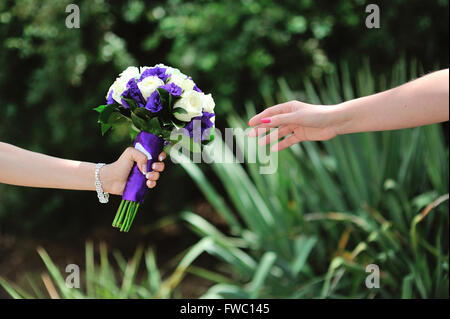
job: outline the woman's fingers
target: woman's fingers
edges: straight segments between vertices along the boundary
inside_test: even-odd
[[[166,158],[166,154],[167,153],[163,152],[157,157],[160,162],[153,163],[152,166],[153,171],[146,174],[147,181],[146,184],[148,188],[153,188],[156,186],[156,182],[159,178],[160,176],[160,172],[164,171],[165,166],[163,162],[162,161]]]
[[[161,153],[158,158],[158,159],[161,163],[166,157],[167,156],[165,152],[161,152]]]
[[[292,112],[290,113],[275,115],[270,117],[262,118],[260,127],[272,128],[282,126],[282,125],[297,124],[296,117],[296,113]]]
[[[289,113],[293,111],[294,109],[294,105],[295,101],[292,101],[280,104],[267,108],[267,109],[251,118],[248,123],[249,126],[254,126],[258,125],[262,123],[261,119],[266,119],[282,113]]]
[[[133,162],[136,162],[139,169],[144,175],[147,173],[147,157],[140,151],[132,147],[128,147],[125,151],[124,153],[129,160]]]
[[[291,125],[296,123],[297,122],[295,113],[288,113],[286,114],[282,114],[262,119],[262,124],[261,124],[253,129],[248,135],[250,137],[256,137],[260,136],[265,133],[271,128],[272,128]]]
[[[146,174],[146,178],[149,180],[153,181],[157,181],[159,179],[160,175],[160,173],[155,171],[151,172],[150,172]]]
[[[140,151],[132,147],[128,147],[124,153],[125,154],[129,160],[137,163],[139,169],[144,175],[148,173],[147,170],[147,157]],[[161,152],[158,157],[159,162],[157,162],[152,165],[152,169],[157,172],[161,172],[165,169],[164,163],[161,162],[167,157],[165,156],[167,156],[165,152]]]
[[[300,141],[294,134],[287,137],[278,143],[274,145],[271,147],[271,151],[276,152],[280,151],[297,143]]]
[[[152,169],[157,172],[160,172],[164,171],[165,166],[163,162],[157,162],[152,164]]]
[[[147,180],[146,184],[148,188],[154,188],[156,186],[156,182],[155,181]]]
[[[257,137],[267,133],[269,130],[269,128],[259,126],[254,128],[249,132],[248,136],[251,137]]]
[[[258,142],[259,145],[262,146],[266,145],[278,140],[283,137],[289,134],[293,131],[294,127],[292,126],[283,126],[274,130],[269,134],[259,139]]]

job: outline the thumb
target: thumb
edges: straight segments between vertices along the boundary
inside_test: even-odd
[[[139,169],[144,175],[147,174],[147,160],[148,162],[147,156],[140,151],[136,149],[133,147],[128,147],[126,151],[126,155],[128,159],[132,162],[136,162],[137,165]]]

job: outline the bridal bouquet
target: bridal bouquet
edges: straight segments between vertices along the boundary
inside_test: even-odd
[[[204,94],[189,76],[182,73],[177,69],[160,64],[153,67],[129,67],[123,71],[111,86],[106,96],[107,104],[94,109],[100,114],[98,119],[103,136],[110,128],[120,125],[128,125],[134,147],[144,153],[148,157],[147,171],[151,172],[151,166],[166,145],[178,143],[194,152],[200,150],[202,145],[210,142],[214,139],[215,104],[211,94]],[[113,227],[117,227],[122,231],[128,232],[147,191],[146,178],[134,164],[123,193],[123,197],[113,222]]]

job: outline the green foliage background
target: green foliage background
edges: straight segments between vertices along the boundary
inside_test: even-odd
[[[150,65],[161,63],[172,65],[191,75],[203,90],[212,93],[216,100],[219,128],[226,127],[225,117],[230,114],[246,115],[244,107],[249,100],[259,109],[283,96],[277,92],[279,79],[284,78],[291,88],[302,88],[305,78],[319,81],[324,75],[338,72],[334,66],[346,61],[355,74],[364,61],[370,60],[371,76],[376,77],[391,70],[393,64],[401,58],[418,61],[425,72],[448,66],[448,0],[427,1],[417,0],[378,1],[348,0],[311,0],[263,1],[243,0],[195,1],[87,0],[74,1],[48,0],[2,0],[0,6],[0,140],[25,148],[60,157],[96,162],[114,161],[128,143],[125,132],[116,131],[107,138],[102,138],[92,108],[100,104],[111,82],[121,70],[129,65]],[[103,208],[91,193],[18,188],[0,184],[0,235],[28,236],[49,239],[67,239],[88,236],[97,228],[107,229],[113,216],[112,208],[118,200]],[[204,200],[200,192],[180,166],[170,165],[157,189],[148,196],[146,214],[141,214],[137,222],[145,224]],[[381,28],[369,30],[365,26],[365,6],[369,3],[377,3],[381,10]],[[81,29],[66,29],[66,6],[75,2],[81,9]],[[212,175],[208,167],[204,167],[208,176]],[[171,200],[175,192],[178,201]],[[297,96],[308,98],[300,92]],[[221,184],[213,178],[212,183]]]

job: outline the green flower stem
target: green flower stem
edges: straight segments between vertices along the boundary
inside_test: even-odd
[[[130,201],[128,207],[127,206],[125,217],[121,226],[120,231],[125,231],[127,224],[127,222],[130,217],[130,213],[134,208],[135,202]]]
[[[136,203],[134,210],[133,210],[131,215],[127,226],[127,231],[126,229],[127,233],[130,229],[135,217],[137,212],[140,205],[140,203]]]
[[[112,224],[113,227],[117,227],[115,226],[117,225],[120,214],[120,213],[125,202],[126,201],[122,200],[118,209],[115,216],[114,220]]]
[[[115,220],[116,222],[116,223],[112,225],[115,227],[121,227],[123,220],[124,214],[130,202],[125,200],[123,200],[121,201],[125,204],[122,206],[121,204],[119,207],[118,211],[117,211]]]
[[[120,228],[120,231],[124,232],[128,232],[130,229],[140,205],[140,203],[126,200],[122,200],[120,205],[116,213],[114,220],[112,224],[113,227]]]
[[[127,214],[124,223],[123,228],[120,230],[127,232],[129,222],[131,218],[132,213],[134,210],[135,206],[135,202],[133,202],[130,206],[127,212]]]

